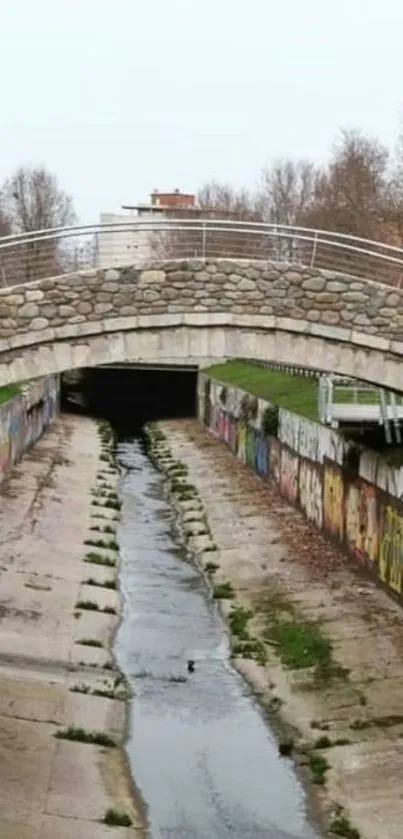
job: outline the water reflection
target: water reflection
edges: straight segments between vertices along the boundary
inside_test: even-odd
[[[297,839],[315,839],[316,834],[306,822],[303,791],[290,763],[279,758],[275,742],[246,686],[229,665],[226,635],[215,605],[208,601],[199,574],[184,558],[173,541],[171,511],[162,496],[162,479],[147,459],[140,442],[120,444],[118,456],[124,468],[120,486],[123,508],[119,535],[122,553],[121,584],[124,601],[124,616],[118,635],[116,649],[119,663],[135,690],[131,711],[131,729],[128,751],[133,774],[148,806],[152,839]],[[195,673],[187,673],[187,659],[195,659]]]

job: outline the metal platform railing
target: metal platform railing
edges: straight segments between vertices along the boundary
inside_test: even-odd
[[[318,399],[318,415],[321,422],[334,428],[349,425],[349,426],[371,424],[384,426],[386,443],[391,444],[393,440],[393,431],[397,443],[401,445],[401,426],[403,422],[403,396],[379,387],[373,386],[365,382],[344,377],[324,374],[319,378]]]
[[[403,281],[403,249],[383,243],[323,230],[221,219],[176,219],[129,217],[127,222],[80,225],[11,235],[0,239],[0,285],[7,286],[98,267],[104,268],[128,266],[141,267],[156,261],[170,260],[201,259],[258,260],[332,271],[355,278],[373,280],[384,284],[400,287]]]

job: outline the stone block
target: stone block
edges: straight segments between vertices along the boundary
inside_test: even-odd
[[[319,292],[324,290],[326,283],[325,278],[318,276],[314,277],[310,277],[302,282],[302,288],[309,291],[314,291]]]
[[[30,326],[31,329],[36,331],[40,331],[46,329],[49,325],[49,321],[45,318],[41,317],[37,317],[32,320]]]
[[[39,309],[37,303],[24,303],[18,311],[18,316],[21,318],[29,319],[37,317],[39,313]]]
[[[165,282],[166,278],[165,272],[161,270],[154,270],[150,269],[141,272],[139,281],[141,285],[157,284],[161,284]]]

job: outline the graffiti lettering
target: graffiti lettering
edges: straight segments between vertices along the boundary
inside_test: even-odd
[[[342,541],[344,533],[344,487],[342,474],[339,469],[326,464],[324,475],[323,510],[323,518],[325,527],[331,535]]]
[[[297,452],[299,448],[299,439],[300,417],[297,415],[282,409],[279,413],[279,424],[278,435],[281,442]]]
[[[285,448],[282,448],[281,457],[280,480],[280,488],[283,495],[290,501],[295,503],[298,496],[298,482],[299,460],[298,456]]]
[[[319,469],[313,464],[305,460],[301,460],[300,464],[299,479],[299,502],[302,510],[305,514],[307,518],[315,523],[317,527],[321,528],[323,524],[322,478]]]
[[[264,476],[267,474],[268,452],[268,446],[267,439],[261,435],[257,435],[255,440],[256,446],[256,469],[259,474]]]
[[[237,445],[237,456],[242,462],[246,463],[246,443],[247,427],[245,422],[238,422]]]
[[[277,438],[270,438],[269,463],[269,470],[270,474],[274,479],[277,484],[280,484],[281,464],[281,444]]]
[[[254,429],[248,426],[246,436],[246,461],[251,467],[255,469],[256,462],[255,453],[255,436]]]
[[[379,539],[378,520],[377,497],[375,488],[365,482],[360,481],[349,486],[346,493],[345,510],[345,529],[347,545],[352,554],[361,561],[369,559],[372,563],[376,561],[378,555]]]
[[[383,510],[383,515],[381,539],[379,558],[379,575],[381,580],[388,585],[396,592],[401,594],[403,585],[403,518],[396,509],[390,506],[385,506]]]

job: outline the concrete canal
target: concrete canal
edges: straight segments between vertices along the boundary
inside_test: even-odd
[[[127,748],[133,777],[146,805],[152,839],[305,839],[316,839],[317,835],[308,822],[304,791],[291,762],[279,757],[277,744],[247,686],[231,666],[225,627],[214,602],[209,599],[199,573],[186,558],[175,535],[174,514],[163,493],[163,478],[150,461],[140,438],[119,443],[117,457],[121,472],[119,491],[123,503],[119,537],[121,548],[121,587],[123,603],[123,615],[115,646],[117,659],[134,692],[130,708],[130,728]],[[195,659],[195,673],[187,674],[187,659]]]

